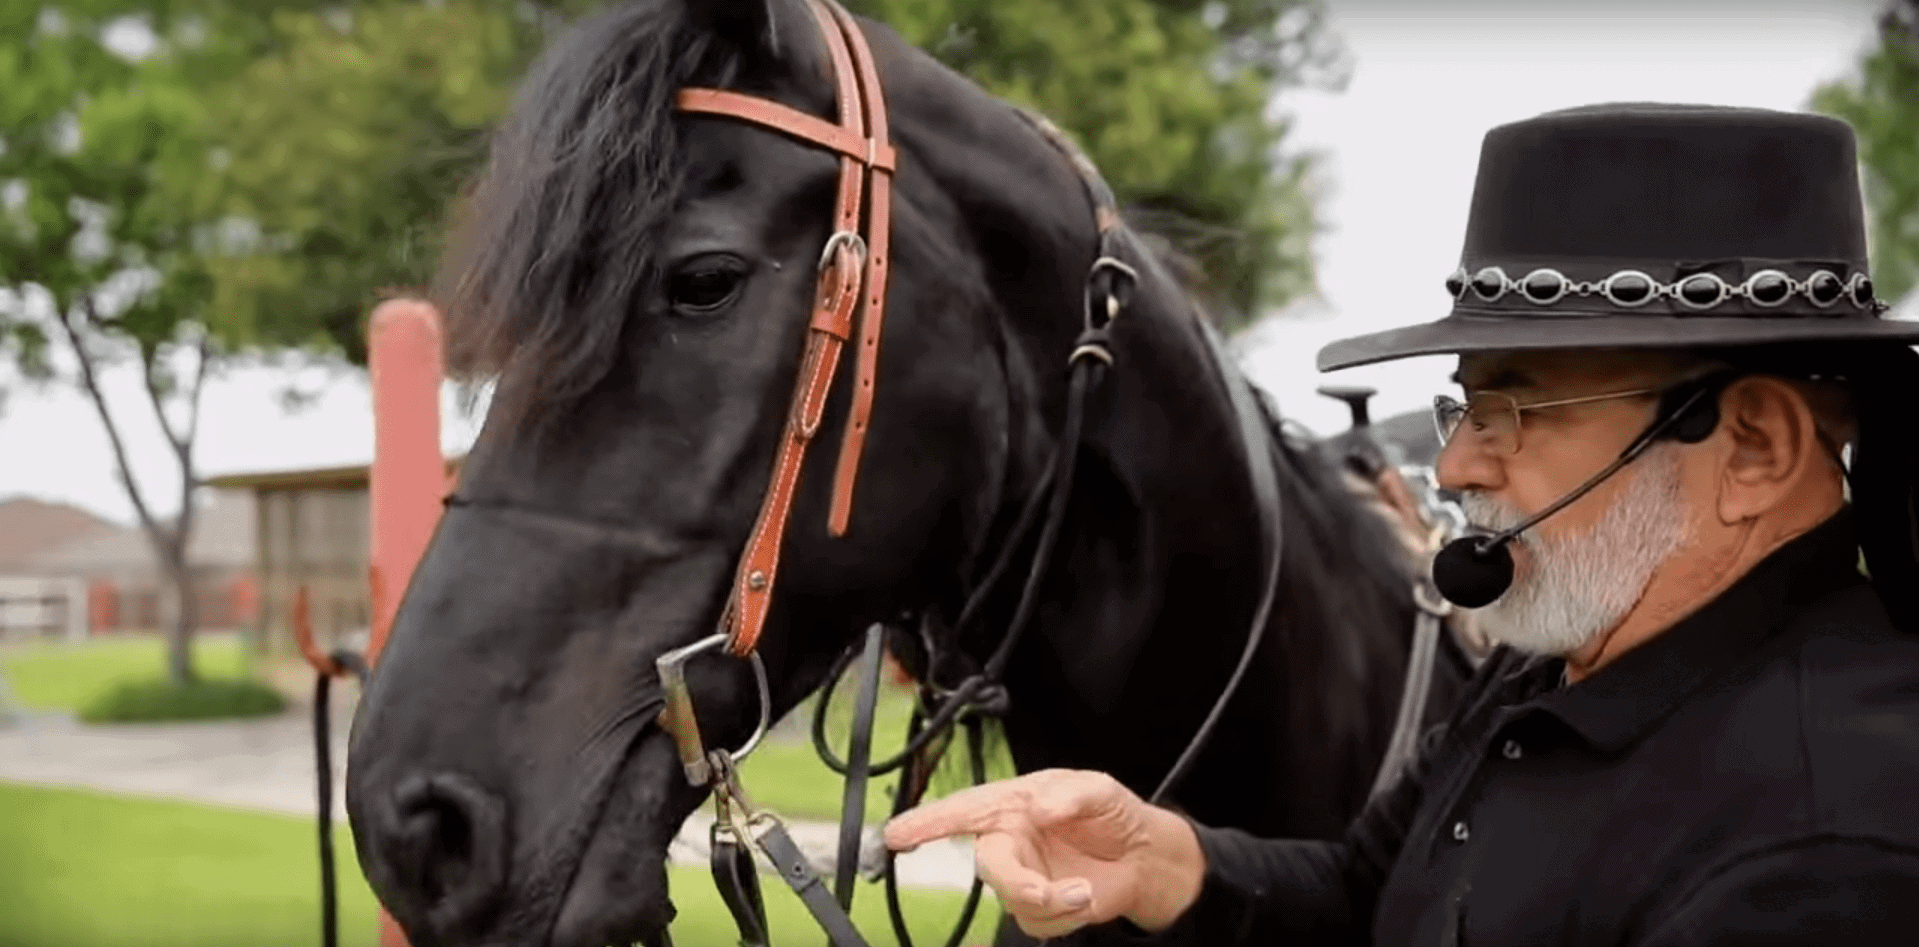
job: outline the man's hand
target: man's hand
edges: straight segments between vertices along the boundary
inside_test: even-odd
[[[964,834],[974,835],[977,871],[1027,935],[1043,938],[1060,936],[1079,928],[1124,917],[1149,932],[1168,927],[1197,898],[1206,864],[1191,826],[1174,813],[1149,805],[1107,774],[1088,771],[1048,770],[970,789],[895,817],[884,829],[886,844],[904,852],[935,839]]]

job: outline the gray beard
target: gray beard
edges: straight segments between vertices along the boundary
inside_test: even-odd
[[[1531,529],[1516,541],[1530,552],[1530,562],[1503,597],[1473,613],[1486,635],[1527,653],[1560,656],[1572,653],[1618,625],[1640,599],[1655,570],[1691,540],[1690,518],[1680,493],[1678,456],[1673,444],[1657,444],[1621,473],[1632,477],[1595,525],[1571,535],[1544,536]],[[1463,496],[1463,507],[1472,523],[1495,532],[1524,520],[1522,513],[1500,501],[1470,491]]]

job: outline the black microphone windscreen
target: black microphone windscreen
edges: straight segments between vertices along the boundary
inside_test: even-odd
[[[1479,548],[1483,537],[1464,537],[1449,543],[1434,558],[1432,572],[1435,587],[1444,598],[1458,606],[1466,608],[1478,608],[1494,602],[1510,588],[1514,575],[1514,563],[1506,542],[1500,542],[1483,551]]]

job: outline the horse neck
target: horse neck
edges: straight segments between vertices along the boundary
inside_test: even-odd
[[[1409,582],[1383,524],[1359,508],[1336,473],[1314,453],[1280,445],[1272,458],[1249,458],[1223,390],[1235,368],[1217,363],[1183,301],[1169,291],[1152,296],[1114,374],[1113,406],[1088,445],[1089,475],[1082,478],[1058,572],[1071,579],[1052,583],[1037,642],[1019,660],[1008,734],[1022,769],[1065,766],[1110,771],[1142,795],[1152,790],[1199,728],[1242,653],[1265,578],[1248,462],[1274,464],[1281,485],[1281,594],[1246,680],[1173,801],[1202,820],[1271,835],[1336,837],[1362,802],[1387,740],[1412,622]]]
[[[1259,518],[1248,472],[1249,457],[1225,385],[1242,383],[1210,354],[1204,327],[1178,287],[1151,260],[1142,260],[1142,291],[1114,329],[1115,366],[1089,408],[1073,499],[1035,626],[1008,668],[1013,704],[1005,729],[1021,770],[1059,766],[1109,771],[1142,795],[1151,791],[1195,733],[1241,654],[1264,581]],[[1214,821],[1299,834],[1327,834],[1346,819],[1366,777],[1368,749],[1384,740],[1365,733],[1346,760],[1326,758],[1326,730],[1310,716],[1329,688],[1350,677],[1321,666],[1345,657],[1318,640],[1301,649],[1288,640],[1299,625],[1332,631],[1327,583],[1365,583],[1366,568],[1353,569],[1351,580],[1334,579],[1311,562],[1314,547],[1355,541],[1325,528],[1325,509],[1283,516],[1290,568],[1258,662],[1178,799],[1190,810]],[[1309,479],[1311,459],[1292,454],[1279,468],[1287,512],[1346,501]],[[1057,332],[1034,332],[1026,344],[1057,350]],[[1327,780],[1315,788],[1296,778],[1307,767],[1320,768]],[[1359,729],[1382,714],[1369,707],[1354,715]],[[1393,591],[1370,582],[1373,598],[1390,601]],[[1347,663],[1378,665],[1391,659],[1384,654]]]
[[[1128,260],[1142,270],[1138,293],[1112,329],[1116,364],[1089,403],[1071,503],[1035,619],[1008,666],[1007,737],[1021,770],[1072,765],[1110,772],[1141,793],[1150,792],[1197,729],[1242,652],[1264,577],[1257,512],[1225,372],[1212,356],[1200,317],[1177,283],[1130,240]],[[1285,556],[1281,594],[1255,667],[1176,801],[1199,817],[1261,831],[1328,836],[1356,808],[1386,739],[1373,721],[1389,722],[1410,618],[1407,589],[1388,562],[1394,548],[1376,522],[1369,531],[1335,477],[1312,457],[1289,453],[1280,471]],[[960,240],[997,305],[1009,419],[1003,477],[993,488],[996,525],[970,540],[976,566],[991,559],[1054,445],[1064,412],[1067,356],[1081,327],[1082,287],[1096,245],[1093,208],[1072,166],[1012,110],[918,53],[882,35],[875,45],[901,106],[894,113],[902,154],[904,206]],[[1014,593],[1001,591],[996,609],[962,643],[979,656],[999,641]]]

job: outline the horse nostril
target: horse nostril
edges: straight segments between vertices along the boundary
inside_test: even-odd
[[[449,800],[430,795],[402,803],[400,809],[401,835],[413,842],[411,846],[422,855],[420,877],[421,892],[428,900],[437,902],[472,874],[473,827],[463,811]]]
[[[505,824],[502,804],[466,778],[453,774],[437,774],[405,780],[394,794],[393,830],[388,840],[389,860],[426,913],[428,924],[443,935],[454,933],[484,920],[504,882]]]

